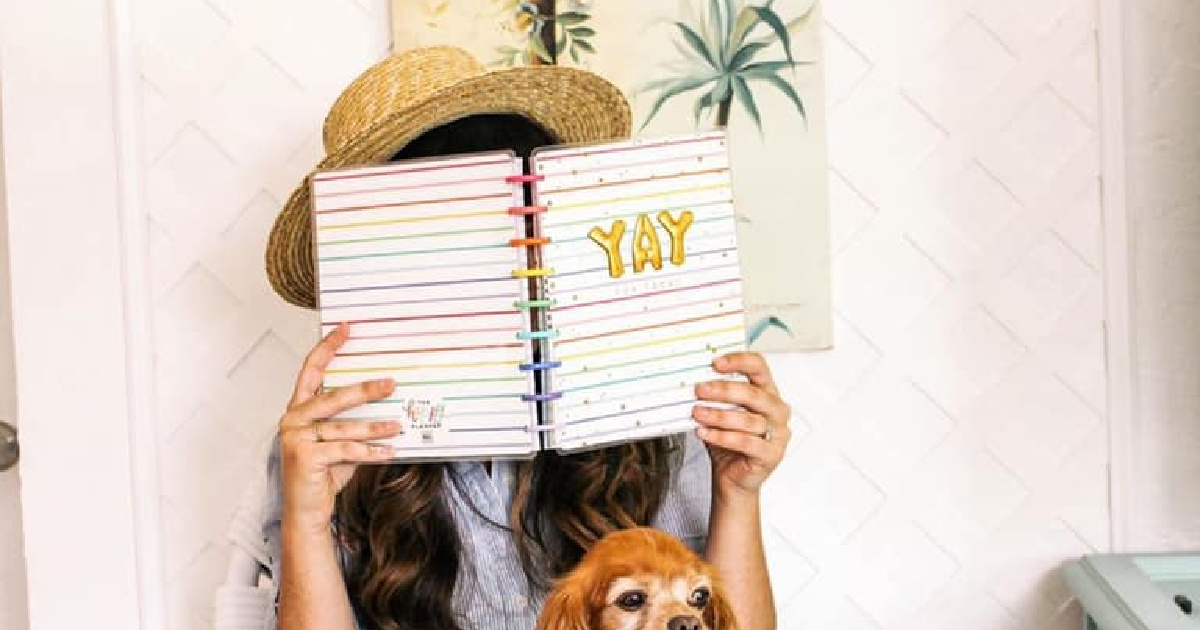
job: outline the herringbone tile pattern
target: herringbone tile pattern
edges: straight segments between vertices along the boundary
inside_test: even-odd
[[[837,348],[832,352],[772,358],[779,379],[799,413],[792,453],[767,488],[769,550],[784,628],[859,630],[1064,630],[1075,627],[1077,612],[1053,571],[1062,559],[1107,545],[1105,427],[1097,144],[1096,12],[1092,0],[913,0],[839,0],[825,3],[825,36]],[[302,355],[315,338],[314,319],[274,299],[262,273],[261,252],[274,211],[319,155],[319,122],[341,85],[387,49],[387,0],[142,0],[137,11],[153,273],[166,550],[172,630],[207,627],[213,587],[224,577],[224,531],[243,483],[258,466]]]

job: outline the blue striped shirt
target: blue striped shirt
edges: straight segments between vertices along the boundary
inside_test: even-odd
[[[463,556],[453,598],[454,610],[470,630],[528,630],[534,626],[546,592],[530,592],[511,533],[489,522],[506,523],[515,488],[515,462],[493,461],[490,476],[481,462],[460,462],[452,465],[461,483],[447,483],[450,501],[463,542]],[[680,468],[673,472],[671,485],[652,525],[677,537],[695,551],[702,554],[707,543],[711,485],[710,462],[704,445],[690,432],[685,438]],[[270,458],[268,502],[263,530],[269,552],[271,576],[279,576],[280,516],[281,505],[278,443]],[[478,514],[468,506],[473,504],[479,509]],[[275,627],[273,618],[267,627]]]

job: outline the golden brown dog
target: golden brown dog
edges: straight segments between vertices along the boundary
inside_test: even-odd
[[[616,532],[605,537],[592,548],[573,571],[559,581],[548,597],[538,621],[536,630],[737,630],[737,624],[715,569],[699,558],[678,540],[663,532],[647,528],[635,528]]]

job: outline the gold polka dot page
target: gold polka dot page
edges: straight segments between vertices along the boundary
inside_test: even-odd
[[[552,345],[553,360],[561,365],[550,376],[552,389],[562,395],[551,406],[550,447],[571,451],[609,442],[678,433],[693,428],[694,384],[722,377],[710,369],[714,356],[744,348],[746,335],[734,205],[724,133],[707,132],[589,147],[549,148],[534,153],[533,172],[544,179],[536,184],[536,204],[547,209],[540,219],[541,234],[549,239],[543,254],[546,266],[555,270],[546,281],[546,296],[551,302],[546,323],[557,333]]]

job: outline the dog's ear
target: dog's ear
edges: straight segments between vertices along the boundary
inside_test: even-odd
[[[710,630],[739,630],[739,626],[733,610],[720,585],[716,585],[713,589],[709,604],[704,611],[704,619],[706,627]]]
[[[538,618],[535,630],[589,630],[589,612],[585,594],[582,588],[585,580],[567,578],[559,583],[549,595]]]

